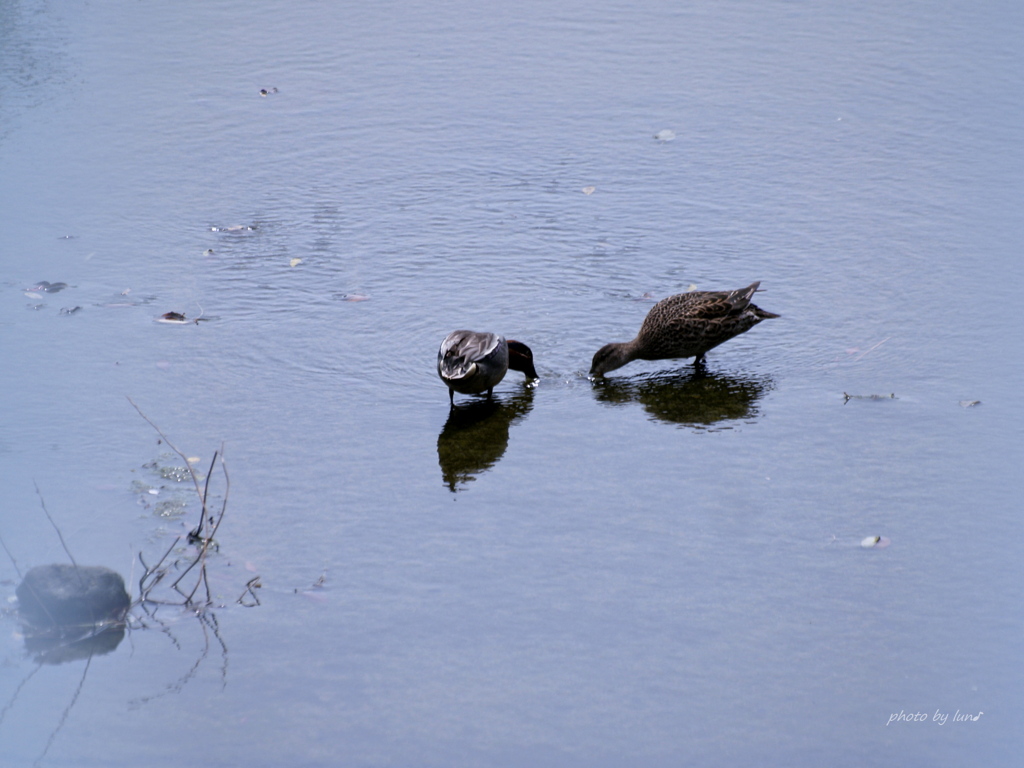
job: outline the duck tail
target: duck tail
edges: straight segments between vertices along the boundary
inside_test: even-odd
[[[756,281],[746,288],[737,290],[730,295],[729,300],[733,304],[734,308],[748,310],[754,313],[758,319],[764,319],[779,318],[780,315],[764,310],[751,303],[753,296],[759,289],[760,281]]]
[[[750,302],[755,292],[759,289],[760,281],[756,281],[745,288],[734,291],[729,296],[729,302],[738,308],[744,306]]]

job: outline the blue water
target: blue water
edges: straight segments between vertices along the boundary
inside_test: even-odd
[[[1022,282],[1022,10],[1014,5],[861,3],[831,8],[749,2],[670,8],[654,3],[528,3],[504,10],[469,4],[188,3],[167,7],[0,1],[0,381],[6,404],[0,424],[0,534],[22,569],[67,558],[41,507],[34,482],[78,561],[115,568],[136,585],[140,550],[151,564],[198,516],[190,490],[153,470],[182,464],[126,400],[129,396],[203,471],[223,442],[231,489],[210,570],[215,604],[200,616],[172,605],[138,621],[114,653],[59,665],[37,665],[8,616],[0,666],[0,754],[8,765],[51,765],[535,766],[908,765],[1016,766],[1024,747],[1019,497],[1021,341],[1014,310]],[[654,300],[689,289],[736,289],[757,280],[759,305],[779,315],[711,352],[704,381],[684,362],[634,363],[595,385],[585,376],[600,345],[632,338]],[[532,389],[510,374],[490,406],[459,397],[454,417],[433,366],[439,342],[456,327],[495,331],[531,344],[542,380]],[[0,583],[13,596],[19,570],[3,558]],[[258,574],[260,607],[234,602]],[[200,323],[155,323],[168,310]],[[873,534],[892,541],[884,550],[859,546]],[[888,721],[900,713],[927,713],[927,722]],[[34,290],[42,280],[69,284],[58,293]]]

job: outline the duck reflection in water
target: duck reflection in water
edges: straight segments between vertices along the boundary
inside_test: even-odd
[[[520,392],[508,397],[494,397],[456,405],[451,408],[448,418],[438,438],[437,451],[444,482],[453,493],[496,464],[502,457],[507,449],[510,427],[525,417],[533,407],[534,388],[527,386]]]
[[[770,377],[739,374],[710,373],[701,365],[690,372],[661,372],[626,378],[598,378],[593,381],[594,394],[599,402],[613,406],[637,402],[656,420],[697,429],[728,429],[732,420],[754,420],[758,415],[758,401],[774,387]]]

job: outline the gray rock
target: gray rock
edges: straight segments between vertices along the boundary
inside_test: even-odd
[[[19,613],[23,621],[37,628],[49,628],[122,620],[130,604],[123,579],[116,571],[100,566],[81,566],[53,564],[31,568],[15,591],[19,601]]]

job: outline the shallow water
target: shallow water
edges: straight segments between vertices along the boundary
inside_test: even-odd
[[[502,12],[471,5],[191,4],[172,8],[0,2],[0,377],[7,404],[0,433],[4,540],[21,569],[67,557],[42,512],[34,481],[78,561],[117,568],[131,582],[196,520],[195,498],[153,469],[181,464],[125,399],[129,397],[204,469],[223,441],[231,481],[227,512],[210,570],[218,607],[201,618],[168,605],[108,654],[59,665],[36,665],[8,617],[0,686],[0,751],[12,765],[372,765],[1014,765],[1022,749],[1020,438],[1021,337],[1011,309],[1022,285],[1021,10],[1015,6],[863,4],[811,11],[778,2],[667,10],[654,3],[523,4]],[[594,384],[585,376],[597,347],[633,336],[653,300],[688,289],[738,288],[760,279],[759,305],[780,315],[709,353],[705,378],[685,362],[635,363]],[[542,378],[534,388],[512,373],[488,403],[459,396],[454,413],[433,366],[440,339],[456,327],[492,330],[530,343]],[[261,606],[234,603],[257,574]],[[175,326],[154,321],[170,310],[202,321]],[[4,559],[0,579],[13,595],[18,570]],[[928,722],[887,721],[901,712],[927,712]],[[859,546],[871,534],[892,540],[884,550]]]

